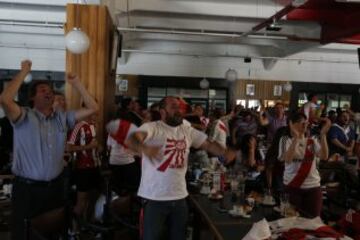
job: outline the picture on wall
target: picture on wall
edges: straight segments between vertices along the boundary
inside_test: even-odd
[[[282,94],[282,86],[280,85],[274,85],[273,94],[275,96],[281,96]]]
[[[253,84],[246,84],[246,95],[250,96],[254,96],[255,94],[255,85]]]

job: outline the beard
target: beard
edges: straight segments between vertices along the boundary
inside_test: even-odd
[[[165,121],[167,125],[174,127],[176,127],[182,124],[183,123],[183,119],[181,115],[182,114],[176,114],[173,116],[167,116]]]

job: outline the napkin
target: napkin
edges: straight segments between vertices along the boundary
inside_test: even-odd
[[[265,218],[260,221],[255,223],[254,223],[252,227],[245,237],[241,240],[260,240],[267,239],[271,237],[270,227],[268,223]]]

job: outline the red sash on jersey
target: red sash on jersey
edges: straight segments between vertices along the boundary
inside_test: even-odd
[[[115,134],[111,134],[111,138],[112,136],[116,141],[119,144],[125,147],[125,148],[127,147],[124,142],[131,126],[131,123],[128,121],[124,120],[120,120],[119,126],[117,132]]]
[[[313,139],[309,138],[308,138],[306,146],[305,155],[300,167],[296,175],[288,185],[290,187],[296,188],[300,188],[300,187],[303,183],[307,177],[311,169],[313,163],[314,157],[314,155],[312,147],[313,147],[314,143]]]
[[[227,133],[227,129],[225,125],[221,122],[219,124],[219,128],[225,132],[226,133]]]

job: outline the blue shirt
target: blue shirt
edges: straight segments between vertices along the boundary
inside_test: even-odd
[[[328,133],[328,137],[330,141],[329,146],[329,148],[330,154],[337,153],[343,155],[347,152],[343,149],[338,147],[333,144],[332,144],[331,140],[336,139],[341,143],[344,145],[349,146],[350,143],[355,140],[355,131],[350,127],[349,126],[345,128],[345,129],[340,126],[336,124],[333,124],[330,129]]]
[[[71,111],[67,112],[55,111],[49,116],[47,117],[35,109],[25,108],[21,108],[22,113],[19,119],[14,123],[12,123],[14,128],[14,160],[12,170],[15,175],[36,180],[48,181],[53,179],[60,175],[63,170],[64,164],[63,157],[68,129],[73,127],[75,124],[75,112]]]

